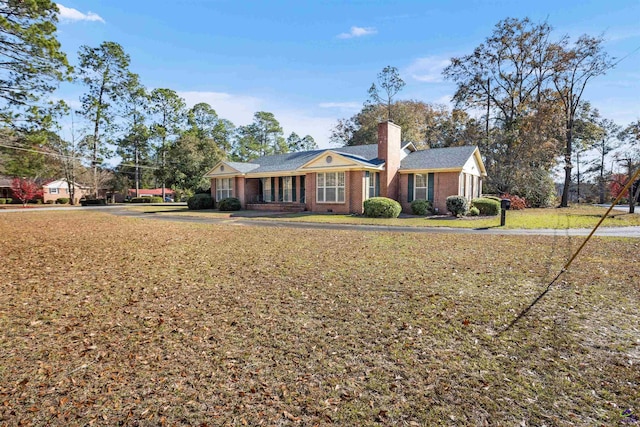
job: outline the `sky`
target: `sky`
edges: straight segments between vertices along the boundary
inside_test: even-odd
[[[64,0],[59,6],[58,38],[71,63],[75,65],[80,45],[96,47],[105,40],[120,43],[131,58],[131,71],[139,74],[146,88],[171,88],[182,96],[190,107],[199,102],[208,102],[221,117],[230,120],[237,126],[249,124],[256,111],[271,111],[282,125],[286,138],[293,130],[301,136],[312,135],[321,148],[330,147],[329,132],[338,119],[352,116],[360,110],[378,73],[388,64],[397,67],[406,85],[397,98],[449,104],[456,87],[443,79],[441,72],[451,58],[469,54],[492,33],[494,27],[501,19],[530,17],[535,22],[547,21],[554,29],[554,38],[567,35],[574,39],[583,34],[605,37],[605,50],[620,61],[614,69],[590,82],[583,96],[606,117],[625,125],[640,118],[640,0],[430,1],[325,0],[321,1],[290,0],[286,1],[196,0],[152,1],[142,0]],[[63,84],[55,94],[74,108],[79,108],[79,98],[85,89],[80,85]]]

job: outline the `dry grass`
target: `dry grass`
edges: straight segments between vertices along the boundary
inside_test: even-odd
[[[500,216],[486,217],[473,217],[457,218],[445,215],[428,217],[407,216],[391,219],[369,218],[361,216],[333,214],[303,213],[294,213],[288,214],[260,211],[221,212],[214,210],[190,211],[186,207],[174,206],[137,206],[127,206],[130,211],[163,214],[216,218],[226,218],[230,217],[251,218],[258,220],[272,220],[298,222],[391,226],[424,227],[483,228],[490,228],[500,226]],[[544,229],[593,228],[608,209],[591,205],[573,205],[568,208],[527,209],[507,212],[505,229]],[[613,210],[601,226],[606,227],[640,226],[640,214],[629,214],[625,212]]]
[[[582,239],[575,238],[442,235],[305,230],[164,223],[117,217],[95,212],[38,212],[27,214],[0,214],[0,423],[10,425],[439,425],[528,425],[571,426],[619,424],[624,408],[640,413],[640,307],[640,247],[637,239],[593,239],[560,284],[513,329],[499,333],[544,287]]]

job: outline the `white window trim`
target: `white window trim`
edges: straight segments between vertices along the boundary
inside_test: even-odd
[[[429,200],[428,185],[428,173],[423,173],[425,174],[414,174],[414,189],[413,200],[419,200],[417,199],[424,200]],[[417,177],[420,175],[425,177],[425,186],[418,186],[418,181]],[[424,189],[425,194],[425,198],[423,199],[422,198],[417,196],[417,190],[419,189]]]
[[[318,172],[316,179],[316,202],[320,204],[346,204],[346,176],[345,172],[323,172],[325,173]],[[335,201],[327,201],[326,194],[326,188],[332,189],[331,188],[335,189]],[[335,186],[327,186],[327,175],[335,173]],[[318,190],[322,188],[323,190],[323,200],[319,200],[318,195]],[[319,178],[318,180],[319,175],[323,175],[323,186],[318,186]],[[343,199],[341,202],[339,199],[339,189],[343,189]],[[340,180],[339,177],[341,173],[342,175],[344,185],[341,186],[338,184]]]
[[[368,198],[376,197],[377,190],[376,186],[377,178],[376,180],[377,172],[369,172],[368,178],[367,179],[368,181],[366,187],[366,198],[364,199],[370,199]],[[373,187],[373,195],[371,194],[371,190]]]
[[[59,189],[54,187],[50,187],[49,190],[49,194],[59,194]]]
[[[232,182],[233,178],[216,178],[216,200],[221,200],[229,197],[233,197],[233,184]]]

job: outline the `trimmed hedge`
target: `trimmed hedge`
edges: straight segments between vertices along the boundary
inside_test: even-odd
[[[450,212],[455,216],[464,216],[467,212],[469,208],[467,199],[462,196],[449,196],[446,200],[446,206],[449,212]]]
[[[240,200],[236,198],[230,197],[231,198],[226,198],[219,201],[218,204],[218,209],[221,211],[236,211],[241,209],[241,205]]]
[[[501,210],[501,202],[493,197],[480,197],[472,200],[471,205],[477,209],[481,215],[490,216],[495,216],[500,214]]]
[[[401,205],[395,200],[383,197],[374,197],[366,200],[364,203],[364,214],[366,217],[377,218],[397,218],[402,210]]]
[[[479,209],[477,207],[473,206],[469,209],[468,216],[478,216],[480,213]]]
[[[104,206],[108,203],[106,203],[106,199],[102,198],[103,199],[81,199],[80,202],[81,206]]]
[[[68,204],[69,202],[69,198],[57,198],[55,202],[57,204]]]
[[[5,204],[7,203],[7,199],[3,198],[0,198],[0,204]]]
[[[162,197],[160,196],[149,196],[145,197],[135,197],[130,200],[130,203],[162,203],[163,201]]]
[[[424,216],[432,212],[432,204],[430,201],[422,199],[417,199],[411,202],[411,206],[412,214],[417,215]]]
[[[196,194],[187,200],[187,205],[189,210],[212,209],[214,206],[214,201],[210,194]]]

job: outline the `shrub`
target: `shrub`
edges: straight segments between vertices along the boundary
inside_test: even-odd
[[[502,196],[502,197],[511,201],[510,209],[513,210],[521,210],[526,208],[526,200],[516,195],[512,195],[512,194],[507,193]]]
[[[0,198],[0,204],[6,204],[6,199],[4,198]]]
[[[401,205],[397,201],[383,197],[374,197],[366,200],[364,203],[364,214],[366,217],[377,218],[397,218],[402,210]]]
[[[241,204],[239,199],[231,197],[220,200],[218,203],[218,209],[221,211],[236,211],[241,209]]]
[[[80,202],[81,206],[103,206],[107,204],[106,199],[102,198],[100,199],[81,199]]]
[[[57,198],[55,202],[57,204],[68,204],[69,202],[69,198]]]
[[[478,210],[478,214],[489,216],[495,216],[500,214],[501,210],[501,203],[498,198],[490,197],[492,198],[484,197],[480,197],[472,200],[471,204],[473,209],[474,207]]]
[[[480,213],[479,209],[477,207],[473,206],[469,209],[468,215],[471,216],[478,216]]]
[[[56,202],[53,200],[48,200],[44,203],[47,204],[53,204]],[[38,204],[40,204],[39,202]]]
[[[494,200],[500,202],[501,200],[502,199],[498,196],[490,195],[483,195],[479,198],[488,199]]]
[[[552,176],[548,173],[541,169],[536,169],[527,175],[526,185],[522,185],[518,186],[518,191],[513,192],[525,199],[526,206],[536,208],[553,206],[557,191]]]
[[[411,202],[411,209],[413,214],[423,216],[428,214],[432,212],[432,204],[430,201],[422,199],[417,199]]]
[[[196,194],[188,199],[187,202],[188,209],[192,210],[209,209],[214,208],[214,201],[210,194],[204,194]]]
[[[162,197],[160,196],[148,196],[144,197],[135,197],[130,200],[130,203],[162,203],[163,201]]]
[[[462,196],[449,196],[446,200],[446,206],[449,212],[450,212],[455,216],[461,216],[465,215],[468,209],[468,202],[466,198]]]

